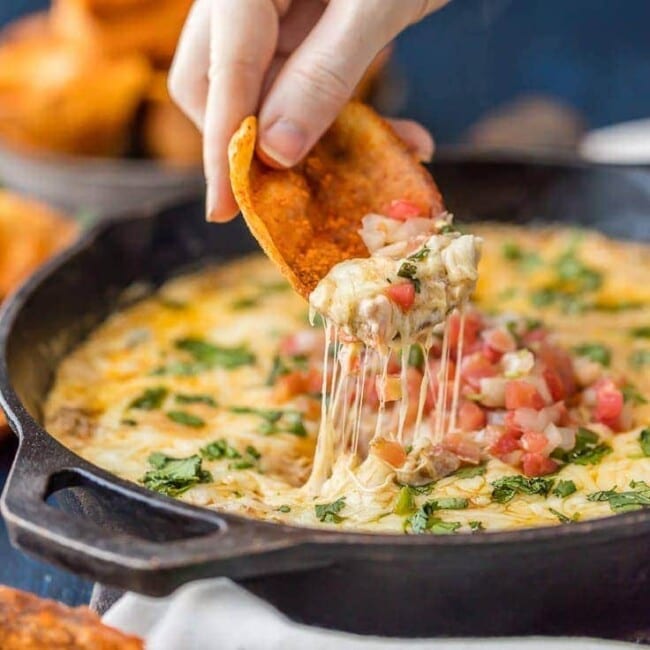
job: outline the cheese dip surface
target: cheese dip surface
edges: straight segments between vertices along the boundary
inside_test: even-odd
[[[332,465],[315,486],[309,482],[323,405],[322,389],[338,382],[331,359],[337,344],[321,326],[308,326],[308,305],[290,289],[267,259],[256,255],[169,281],[156,294],[111,316],[61,363],[45,407],[45,427],[62,443],[91,462],[119,476],[196,505],[291,524],[407,534],[455,534],[569,523],[650,505],[650,248],[607,239],[596,233],[557,228],[541,230],[485,225],[471,229],[484,243],[472,308],[448,321],[447,343],[434,332],[428,342],[391,356],[370,375],[371,357],[350,355],[350,381],[338,391],[340,412],[356,414],[350,438],[331,451]],[[417,441],[442,431],[434,451]],[[444,419],[444,404],[457,402],[453,423]]]

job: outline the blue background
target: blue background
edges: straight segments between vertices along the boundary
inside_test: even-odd
[[[458,140],[466,128],[487,109],[523,93],[540,92],[563,99],[582,113],[590,127],[636,118],[650,116],[650,2],[646,0],[456,0],[407,32],[398,40],[395,62],[405,79],[408,95],[399,112],[420,120],[434,132],[439,141],[448,143]],[[0,0],[0,24],[24,12],[46,7],[48,0]]]

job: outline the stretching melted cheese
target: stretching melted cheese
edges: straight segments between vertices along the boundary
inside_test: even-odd
[[[494,498],[494,481],[518,474],[512,466],[493,457],[477,470],[453,474],[419,490],[401,487],[383,463],[369,459],[359,465],[345,455],[325,490],[316,498],[302,487],[310,474],[320,413],[320,378],[298,391],[281,394],[274,379],[300,368],[303,382],[309,382],[308,360],[301,354],[286,355],[283,347],[292,333],[294,344],[309,346],[323,334],[307,328],[307,305],[290,291],[267,260],[256,256],[167,282],[157,294],[112,316],[62,362],[45,408],[45,425],[62,443],[90,461],[126,479],[144,484],[193,504],[291,524],[398,533],[418,531],[413,515],[427,516],[425,503],[447,504],[423,530],[438,533],[530,527],[610,515],[613,509],[606,496],[596,501],[593,494],[611,489],[640,491],[639,481],[650,483],[650,461],[638,439],[650,422],[650,361],[650,251],[645,246],[609,241],[599,235],[558,230],[540,231],[493,226],[473,229],[485,240],[475,303],[486,312],[498,311],[542,318],[559,342],[568,347],[597,342],[606,345],[611,355],[609,373],[624,374],[635,428],[623,433],[598,432],[613,451],[594,464],[566,463],[539,494],[518,493],[508,500]],[[577,490],[569,495],[557,489],[560,482],[572,481]],[[169,458],[186,459],[182,467],[170,466]]]

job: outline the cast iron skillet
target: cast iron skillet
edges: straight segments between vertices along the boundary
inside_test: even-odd
[[[230,258],[256,248],[240,219],[226,226],[209,226],[202,220],[202,202],[102,225],[26,284],[4,308],[0,330],[0,402],[20,440],[18,455],[1,503],[13,543],[29,553],[103,583],[158,596],[190,580],[219,575],[232,577],[297,620],[356,632],[407,636],[560,633],[621,635],[646,625],[650,587],[650,511],[635,512],[590,522],[513,532],[449,536],[418,536],[349,534],[268,524],[185,505],[111,476],[62,447],[39,425],[43,400],[59,360],[123,300],[125,287],[131,296],[164,280],[181,269],[209,258]],[[506,161],[449,160],[436,162],[432,168],[451,209],[458,216],[523,221],[548,219],[598,227],[614,235],[650,239],[650,175],[644,170],[553,164],[517,164]],[[56,507],[51,496],[57,492],[64,507]]]

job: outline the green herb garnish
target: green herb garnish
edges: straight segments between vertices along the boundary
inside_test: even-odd
[[[199,450],[200,455],[207,460],[213,461],[226,458],[231,459],[241,458],[241,454],[233,447],[229,445],[225,439],[221,439],[209,443]]]
[[[277,511],[283,513],[287,513],[291,512],[291,510],[290,506],[286,505],[282,504],[284,505],[280,505],[277,509]]]
[[[645,398],[633,384],[627,383],[621,388],[625,402],[629,402],[635,405],[642,405],[648,403],[648,399]]]
[[[492,482],[493,489],[492,496],[492,500],[498,503],[507,503],[517,494],[538,495],[547,496],[553,485],[553,480],[536,477],[528,478],[521,475],[503,477]]]
[[[637,338],[641,338],[650,339],[650,325],[646,326],[642,326],[633,328],[630,331],[631,336]]]
[[[423,350],[421,345],[417,344],[412,344],[409,349],[408,362],[408,366],[416,368],[420,370],[424,367],[425,359]]]
[[[171,411],[167,413],[167,417],[174,422],[181,425],[194,428],[200,428],[205,426],[205,421],[200,417],[184,411]]]
[[[341,497],[334,502],[323,504],[318,504],[314,505],[316,517],[322,522],[329,523],[340,523],[344,518],[339,514],[345,506],[345,497]]]
[[[478,476],[482,476],[486,473],[487,469],[485,464],[474,466],[470,466],[461,468],[452,474],[453,477],[457,479],[465,479],[472,478]]]
[[[557,510],[549,507],[549,511],[558,518],[559,521],[564,524],[568,524],[573,523],[574,520],[573,520]]]
[[[136,398],[129,404],[129,408],[133,409],[148,410],[160,409],[169,392],[167,388],[163,386],[156,387],[147,388],[140,396]]]
[[[561,498],[565,498],[577,491],[575,483],[571,480],[559,480],[553,489],[552,494]]]
[[[429,254],[430,250],[428,247],[424,246],[419,250],[407,257],[407,260],[416,261],[421,261],[427,258]]]
[[[254,415],[261,418],[264,421],[258,426],[258,431],[265,435],[272,435],[276,433],[286,432],[301,437],[307,436],[307,430],[304,424],[302,412],[292,410],[266,409],[242,406],[233,406],[228,409],[233,413]]]
[[[574,347],[573,350],[576,354],[587,358],[604,366],[609,367],[611,363],[611,349],[602,344],[598,343],[584,343]]]
[[[559,460],[565,463],[574,463],[580,465],[592,465],[597,464],[607,455],[612,451],[611,447],[606,443],[600,442],[598,434],[584,427],[580,427],[576,433],[575,444],[571,450],[567,451],[557,448],[551,455],[552,458]]]
[[[650,457],[650,427],[642,429],[639,435],[639,443],[641,447],[643,453],[645,457]]]
[[[640,349],[634,351],[629,358],[629,362],[632,367],[636,369],[639,369],[647,365],[650,365],[650,349]]]
[[[630,483],[631,491],[617,492],[615,488],[609,490],[597,492],[588,495],[588,500],[595,502],[608,502],[612,511],[617,513],[637,510],[650,505],[650,487],[645,482],[639,481],[633,481]]]
[[[250,352],[246,346],[226,347],[213,344],[198,338],[186,338],[177,340],[174,346],[178,349],[186,352],[192,356],[196,362],[205,366],[205,370],[215,367],[221,367],[227,369],[233,369],[245,365],[249,365],[255,362],[256,359],[254,354]]]
[[[229,469],[241,470],[250,469],[256,467],[258,461],[261,457],[261,453],[256,448],[251,445],[248,445],[242,458],[234,461],[229,464]]]
[[[469,521],[468,524],[470,528],[473,533],[485,531],[485,528],[482,521],[474,520],[473,521]]]
[[[404,486],[400,488],[393,510],[395,514],[403,516],[412,513],[415,509],[415,502],[413,498],[413,493],[409,486]]]
[[[417,270],[417,266],[414,262],[404,261],[401,265],[397,273],[398,277],[402,277],[410,280],[414,286],[416,292],[419,293],[421,288],[420,284],[420,280],[416,278]]]
[[[203,394],[176,394],[174,399],[177,403],[182,404],[202,404],[217,408],[218,405],[214,398],[209,395]]]
[[[174,497],[179,496],[197,484],[211,482],[213,479],[211,473],[202,469],[202,461],[199,455],[194,455],[187,458],[173,458],[159,452],[149,455],[148,462],[154,468],[146,472],[141,481],[145,487],[163,494]]]

